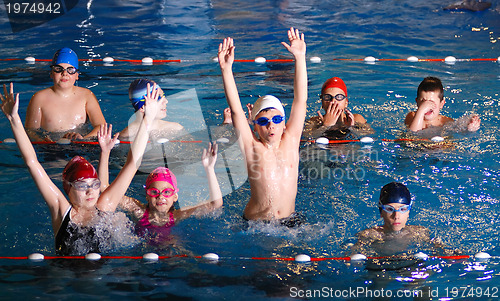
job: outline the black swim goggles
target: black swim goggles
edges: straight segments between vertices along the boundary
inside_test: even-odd
[[[276,115],[269,119],[266,117],[261,117],[253,121],[254,124],[257,124],[261,126],[267,126],[271,121],[275,124],[278,124],[284,121],[285,119],[285,117],[280,115]]]
[[[86,191],[91,188],[95,190],[95,189],[99,189],[101,185],[101,183],[99,179],[97,179],[92,182],[93,183],[88,184],[87,182],[83,181],[79,181],[69,182],[70,185],[77,190],[82,191]]]
[[[322,94],[321,96],[320,94],[320,99],[324,101],[330,102],[331,101],[334,99],[338,101],[343,101],[346,97],[345,95],[341,94],[337,94],[334,96],[333,96],[329,94]]]
[[[78,69],[72,66],[65,68],[59,65],[51,65],[51,68],[53,72],[57,73],[61,73],[64,71],[65,71],[69,74],[72,75],[78,72]]]
[[[395,212],[405,213],[410,211],[412,206],[412,202],[408,205],[404,205],[397,209],[390,205],[384,205],[379,202],[378,207],[388,213],[391,214]]]

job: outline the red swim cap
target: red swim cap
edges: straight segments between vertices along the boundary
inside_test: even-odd
[[[80,156],[75,156],[68,162],[63,172],[62,179],[63,177],[63,188],[67,195],[68,194],[71,186],[70,183],[76,181],[83,180],[89,178],[98,178],[97,172],[93,166],[84,158]]]
[[[335,77],[328,79],[323,85],[321,90],[321,94],[324,94],[324,91],[329,88],[339,88],[344,92],[346,97],[347,97],[347,90],[346,86],[344,82],[341,78],[337,77]]]

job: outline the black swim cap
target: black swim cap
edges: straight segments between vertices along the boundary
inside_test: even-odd
[[[395,182],[390,183],[385,185],[380,192],[380,196],[379,200],[382,205],[392,203],[396,203],[410,205],[411,203],[411,196],[409,191],[404,184]]]

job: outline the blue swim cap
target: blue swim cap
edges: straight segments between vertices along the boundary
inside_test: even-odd
[[[409,191],[404,184],[395,182],[390,183],[385,185],[380,192],[380,196],[379,200],[382,205],[392,203],[396,203],[410,205],[411,203],[411,196]]]
[[[148,92],[152,91],[153,86],[155,83],[154,81],[147,79],[136,79],[130,84],[129,91],[129,98],[135,110],[136,111],[143,107],[145,103],[145,99],[144,98],[148,91],[147,90],[147,85],[149,82],[150,86],[150,91]],[[157,89],[160,88],[158,84],[156,85]]]
[[[76,53],[71,49],[67,47],[65,47],[56,51],[56,52],[53,57],[52,61],[52,65],[57,65],[61,63],[65,63],[69,64],[77,69],[78,69],[78,58]]]

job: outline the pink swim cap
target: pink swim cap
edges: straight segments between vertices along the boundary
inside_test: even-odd
[[[63,172],[62,179],[63,177],[63,188],[67,195],[68,194],[71,186],[70,183],[77,181],[83,180],[89,178],[98,178],[97,172],[93,166],[84,158],[80,156],[75,156],[68,162]]]
[[[170,183],[174,189],[175,193],[179,192],[178,191],[177,182],[175,175],[167,168],[163,167],[158,167],[149,174],[146,180],[146,189],[148,189],[153,182],[160,181],[164,181]]]
[[[344,92],[346,97],[347,97],[347,90],[346,86],[344,82],[341,78],[337,77],[335,77],[328,79],[323,85],[321,90],[321,94],[324,94],[324,91],[329,88],[339,88]]]

